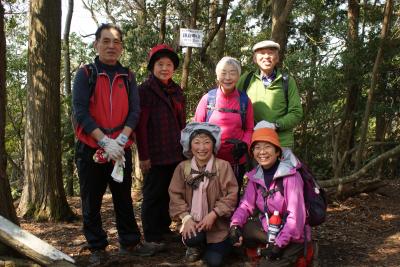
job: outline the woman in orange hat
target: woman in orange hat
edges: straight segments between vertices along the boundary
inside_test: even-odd
[[[310,225],[306,225],[306,212],[303,194],[303,181],[297,169],[302,165],[289,150],[285,150],[283,157],[279,138],[275,130],[268,127],[269,122],[263,121],[256,125],[250,147],[250,154],[259,164],[251,171],[246,174],[248,181],[243,198],[231,219],[230,238],[235,247],[243,244],[247,248],[256,248],[261,246],[261,255],[266,256],[260,260],[260,266],[295,266],[296,261],[303,253],[305,237],[309,243],[311,239]],[[251,215],[258,211],[258,216]]]
[[[180,141],[180,132],[186,125],[185,106],[185,101],[181,87],[171,79],[179,64],[178,56],[171,47],[165,44],[160,44],[155,46],[150,50],[148,58],[148,69],[150,73],[147,79],[138,87],[140,98],[141,113],[139,123],[136,129],[138,149],[141,169],[144,174],[142,212],[142,221],[145,244],[157,251],[165,250],[167,237],[172,235],[169,228],[171,221],[168,210],[169,202],[168,188],[175,168],[183,159]]]

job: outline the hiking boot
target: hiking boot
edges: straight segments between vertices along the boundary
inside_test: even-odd
[[[144,242],[144,245],[152,249],[156,253],[161,252],[166,250],[166,244],[162,242]]]
[[[99,249],[95,250],[92,250],[90,255],[89,260],[90,266],[95,266],[99,265],[107,260],[107,252],[103,249]]]
[[[119,253],[121,255],[144,256],[143,257],[153,256],[154,255],[156,251],[151,247],[147,245],[144,243],[140,243],[135,246],[120,246]]]
[[[198,261],[201,257],[201,250],[200,248],[192,247],[187,247],[185,255],[185,258],[187,262],[193,262]]]

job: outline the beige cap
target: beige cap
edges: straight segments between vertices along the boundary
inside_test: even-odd
[[[257,43],[253,46],[252,51],[254,52],[259,49],[264,48],[274,48],[280,50],[280,45],[277,43],[273,41],[269,40],[265,40]]]

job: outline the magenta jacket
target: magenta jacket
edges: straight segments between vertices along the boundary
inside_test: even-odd
[[[277,178],[283,177],[284,196],[278,191],[271,196],[267,198],[268,213],[271,214],[276,210],[282,215],[287,214],[286,222],[281,230],[275,240],[275,244],[281,248],[285,247],[290,243],[304,243],[304,229],[306,229],[307,235],[307,240],[311,241],[311,230],[309,224],[304,228],[306,217],[305,207],[303,193],[303,181],[300,175],[297,171],[301,164],[289,149],[283,152],[283,156],[269,189],[275,188]],[[246,174],[248,178],[248,183],[243,196],[238,207],[235,211],[231,219],[231,225],[238,225],[243,227],[249,217],[255,209],[261,210],[260,219],[264,229],[267,233],[268,225],[264,212],[264,200],[261,189],[256,185],[258,184],[266,189],[264,178],[263,171],[261,166],[258,166]]]
[[[217,125],[221,127],[221,146],[218,152],[217,157],[225,160],[233,164],[235,163],[232,154],[233,144],[227,144],[225,140],[232,139],[237,139],[245,142],[249,147],[254,126],[253,109],[251,102],[249,98],[245,122],[245,130],[243,130],[240,114],[236,113],[222,112],[214,110],[209,120],[209,122]],[[219,87],[216,96],[216,108],[223,108],[240,110],[239,92],[235,89],[231,94],[225,95]],[[207,104],[208,94],[205,94],[201,99],[196,109],[194,121],[199,122],[205,122],[207,115]],[[240,160],[240,164],[247,162],[244,155]]]

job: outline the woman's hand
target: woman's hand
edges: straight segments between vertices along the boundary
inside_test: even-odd
[[[214,212],[216,211],[212,211],[206,215],[198,224],[198,231],[209,231],[213,225],[216,219],[217,219],[217,214]]]
[[[190,239],[193,235],[193,237],[196,236],[197,230],[196,231],[197,225],[197,224],[194,220],[190,218],[184,223],[181,229],[181,233],[184,239]]]
[[[151,162],[149,158],[148,160],[140,161],[139,166],[140,164],[140,168],[142,172],[143,173],[147,173],[151,167]]]

